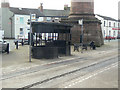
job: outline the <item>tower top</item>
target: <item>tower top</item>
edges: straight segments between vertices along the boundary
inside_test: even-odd
[[[42,13],[43,11],[43,3],[40,3],[40,6],[38,8]]]
[[[9,8],[10,7],[9,0],[1,0],[1,7],[4,8]]]
[[[73,14],[94,14],[94,0],[71,0],[71,8],[70,13]]]

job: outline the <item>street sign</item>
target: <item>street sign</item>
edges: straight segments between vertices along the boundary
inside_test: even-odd
[[[82,19],[78,21],[79,25],[83,25],[83,19]]]
[[[36,14],[31,14],[31,19],[32,23],[34,21],[36,21]]]
[[[78,19],[78,24],[81,25],[81,29],[80,38],[81,49],[81,53],[83,53],[82,49],[83,47],[83,34],[84,36],[83,31],[83,19],[79,20]]]

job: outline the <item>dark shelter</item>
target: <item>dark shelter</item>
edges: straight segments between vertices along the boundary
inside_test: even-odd
[[[31,37],[32,53],[32,57],[38,59],[47,58],[45,59],[58,58],[59,55],[71,55],[71,50],[70,46],[71,40],[71,31],[70,33],[71,26],[67,24],[56,23],[48,22],[50,23],[46,22],[32,22],[32,32]]]

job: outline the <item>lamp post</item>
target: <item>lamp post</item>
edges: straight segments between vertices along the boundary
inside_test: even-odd
[[[35,22],[36,20],[36,14],[31,14],[30,12],[30,34],[29,47],[29,62],[31,62],[31,47],[33,44],[31,40],[32,34],[31,36],[32,32],[32,22]]]
[[[30,15],[30,32],[29,45],[29,62],[31,62],[31,35],[32,31],[31,22],[31,12]]]
[[[80,40],[81,48],[83,46],[83,19],[82,19],[78,21],[79,25],[81,25],[81,29]],[[81,49],[81,50],[82,50],[83,49]],[[82,51],[81,52],[82,54]]]
[[[81,31],[80,38],[80,42],[82,45],[83,41],[83,19],[82,19],[78,21],[79,23],[80,26],[81,24]]]
[[[108,30],[110,26],[109,23],[108,19],[107,22],[107,30],[108,36],[107,37],[109,43],[110,41],[110,31]]]

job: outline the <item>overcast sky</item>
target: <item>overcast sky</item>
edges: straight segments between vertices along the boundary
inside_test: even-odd
[[[43,3],[44,9],[62,9],[64,8],[64,4],[68,4],[69,6],[71,5],[70,2],[72,0],[9,0],[10,4],[11,7],[15,7],[30,8],[38,8],[41,2]],[[94,0],[95,4],[94,5],[95,9],[94,7],[95,14],[98,14],[110,17],[117,19],[118,19],[118,3],[120,0]]]

